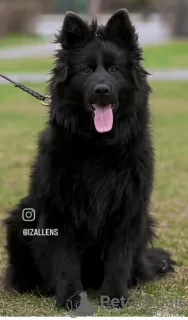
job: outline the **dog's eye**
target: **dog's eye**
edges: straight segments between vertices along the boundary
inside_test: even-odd
[[[93,70],[89,67],[85,67],[84,69],[83,67],[83,72],[86,73],[92,73]]]
[[[118,71],[118,67],[114,66],[108,68],[108,72],[117,72]]]

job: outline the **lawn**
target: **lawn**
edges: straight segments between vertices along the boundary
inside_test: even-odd
[[[173,41],[159,46],[158,45],[150,46],[144,48],[145,66],[148,68],[158,69],[162,68],[163,69],[168,69],[175,68],[182,69],[187,68],[188,70],[188,41]]]
[[[120,310],[109,310],[105,308],[98,308],[97,316],[171,316],[188,316],[188,182],[188,132],[187,128],[188,114],[187,104],[188,96],[188,83],[184,82],[171,83],[165,82],[152,83],[154,89],[151,108],[153,115],[153,133],[157,156],[156,167],[156,182],[152,202],[151,211],[158,220],[159,224],[158,231],[159,238],[156,244],[170,250],[179,265],[175,274],[163,280],[145,285],[136,291],[130,291],[132,301],[126,309]],[[16,204],[20,197],[24,196],[27,192],[29,168],[36,150],[36,141],[38,133],[44,126],[47,118],[47,113],[45,107],[31,97],[10,86],[0,86],[0,205],[0,217],[4,219],[7,209]],[[67,315],[66,311],[56,309],[54,299],[42,297],[38,298],[30,294],[20,295],[13,295],[3,292],[2,281],[0,281],[0,316],[60,316]],[[4,251],[4,232],[2,227],[0,235],[0,274],[1,280],[6,261],[6,255]],[[98,297],[95,292],[88,295],[92,303],[98,306]],[[45,88],[39,84],[33,87],[43,93]]]
[[[188,68],[188,54],[187,56],[188,48],[188,41],[176,41],[158,46],[155,45],[151,46],[146,46],[144,49],[144,65],[146,68],[157,69],[167,69],[176,68],[181,69]],[[53,64],[52,61],[52,57],[46,57],[42,58],[37,58],[17,60],[11,59],[13,60],[6,60],[0,61],[0,67],[1,73],[31,72],[35,73],[36,72],[41,72],[47,74],[51,69]]]
[[[31,36],[21,35],[17,34],[19,35],[14,34],[7,37],[7,36],[3,38],[1,36],[0,41],[0,49],[7,49],[12,47],[16,47],[39,44],[43,43],[45,41],[43,37],[36,35]]]
[[[43,58],[39,57],[36,58],[31,58],[33,59],[27,58],[29,59],[4,60],[0,60],[0,69],[1,73],[24,73],[22,72],[28,73],[26,72],[33,73],[39,73],[41,72],[45,74],[48,74],[50,70],[51,70],[53,66],[53,62],[52,57],[45,57]]]

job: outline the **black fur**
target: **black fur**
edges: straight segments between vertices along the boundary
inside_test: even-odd
[[[148,103],[150,88],[147,81],[147,73],[141,65],[142,52],[138,45],[138,38],[126,11],[120,9],[110,19],[105,27],[99,27],[94,20],[90,26],[73,13],[67,13],[63,27],[57,38],[63,47],[57,52],[55,68],[52,73],[49,89],[52,100],[48,125],[40,138],[38,156],[32,169],[28,196],[20,201],[18,205],[10,214],[6,222],[7,232],[7,244],[9,259],[6,278],[6,286],[21,292],[41,287],[45,292],[55,294],[57,305],[65,307],[67,299],[73,296],[73,305],[79,298],[79,294],[73,295],[90,287],[100,288],[100,294],[118,298],[127,297],[129,288],[142,282],[155,279],[160,276],[173,271],[173,263],[169,254],[161,249],[151,248],[154,237],[154,220],[149,213],[149,209],[154,177],[154,154],[150,129],[150,113]],[[111,131],[104,133],[97,132],[94,126],[94,115],[93,104],[101,101],[102,104],[113,103],[114,123]],[[60,234],[56,237],[24,237],[22,233],[24,228],[58,228]],[[35,208],[37,218],[32,222],[22,221],[22,212],[23,208]],[[96,97],[94,87],[103,84],[108,86],[109,94]]]

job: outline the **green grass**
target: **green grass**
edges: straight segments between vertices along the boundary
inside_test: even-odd
[[[151,212],[157,219],[159,224],[158,231],[159,238],[156,244],[171,251],[179,266],[175,274],[162,280],[147,284],[136,291],[130,291],[132,302],[129,307],[122,310],[109,310],[105,308],[98,308],[97,316],[145,316],[164,315],[184,316],[188,315],[188,192],[188,132],[187,127],[188,111],[187,107],[188,93],[188,83],[184,82],[171,83],[165,82],[152,83],[154,88],[151,107],[153,115],[153,133],[157,156],[156,167],[156,182],[152,200]],[[13,206],[27,192],[29,168],[36,150],[36,141],[39,131],[44,127],[47,116],[46,108],[29,96],[10,86],[0,86],[0,205],[0,217],[5,218],[7,209]],[[54,299],[42,297],[36,297],[30,294],[20,295],[12,295],[4,292],[2,288],[2,281],[0,280],[0,316],[60,316],[67,315],[66,311],[56,309]],[[4,250],[5,234],[1,227],[0,240],[0,275],[2,279],[6,261],[6,255]],[[98,305],[98,295],[92,292],[89,296],[93,304]],[[44,87],[38,85],[33,87],[43,93]],[[148,296],[154,301],[148,308]]]
[[[168,43],[158,46],[159,45],[149,46],[144,48],[145,66],[148,68],[158,69],[160,68],[164,69],[179,68],[181,69],[188,68],[188,41],[174,41],[169,43]]]
[[[0,41],[0,49],[7,49],[13,47],[28,46],[26,45],[40,44],[44,42],[44,39],[40,36],[33,36],[19,35],[13,34],[15,35],[10,35],[3,38],[1,36]]]
[[[48,74],[50,70],[51,70],[53,66],[53,62],[52,58],[48,57],[43,57],[45,58],[37,58],[17,60],[0,60],[0,67],[1,73],[20,73],[24,72],[35,73],[39,73],[41,72],[45,74]]]
[[[174,42],[176,41],[162,45],[158,46],[154,45],[155,46],[149,46],[144,48],[144,66],[147,68],[158,69],[162,68],[163,69],[179,68],[181,69],[188,68],[188,41],[180,41]],[[46,74],[50,71],[53,65],[52,57],[46,57],[42,58],[37,58],[17,60],[11,59],[13,60],[6,60],[0,61],[0,69],[2,73],[6,73],[11,72],[9,73],[32,72],[42,72]]]

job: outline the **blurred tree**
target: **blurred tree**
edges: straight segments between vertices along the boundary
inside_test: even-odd
[[[23,34],[23,33],[32,34],[36,31],[32,29],[34,25],[34,20],[36,16],[40,9],[40,5],[38,0],[27,1],[25,0],[0,0],[0,22],[1,20],[0,36],[4,36],[8,33]]]
[[[45,13],[49,14],[60,13],[61,9],[62,9],[61,2],[63,1],[59,0],[38,0],[40,3],[42,12]],[[65,3],[68,3],[68,0],[64,0]]]
[[[88,0],[88,9],[89,15],[90,17],[94,17],[100,12],[101,8],[101,1],[99,0]]]
[[[101,9],[104,11],[114,11],[120,8],[127,8],[129,11],[134,12],[138,12],[142,13],[147,16],[153,9],[153,4],[154,0],[115,0],[117,1],[111,0],[105,0],[101,1]]]
[[[172,35],[175,37],[188,37],[188,0],[168,0],[161,2],[160,6],[158,8],[158,10],[162,13],[164,18],[166,22],[170,24],[171,30]],[[157,2],[156,2],[156,5],[158,5]]]
[[[172,35],[175,37],[188,37],[188,0],[170,0],[172,1],[167,0],[166,3],[163,4],[164,8],[164,19],[170,23]]]
[[[88,9],[88,7],[87,0],[58,0],[63,11],[64,12],[70,10],[76,12],[83,13],[87,13]]]
[[[78,1],[74,0],[58,0],[57,2],[59,3],[64,12],[70,10],[75,12],[76,10],[76,2]]]

